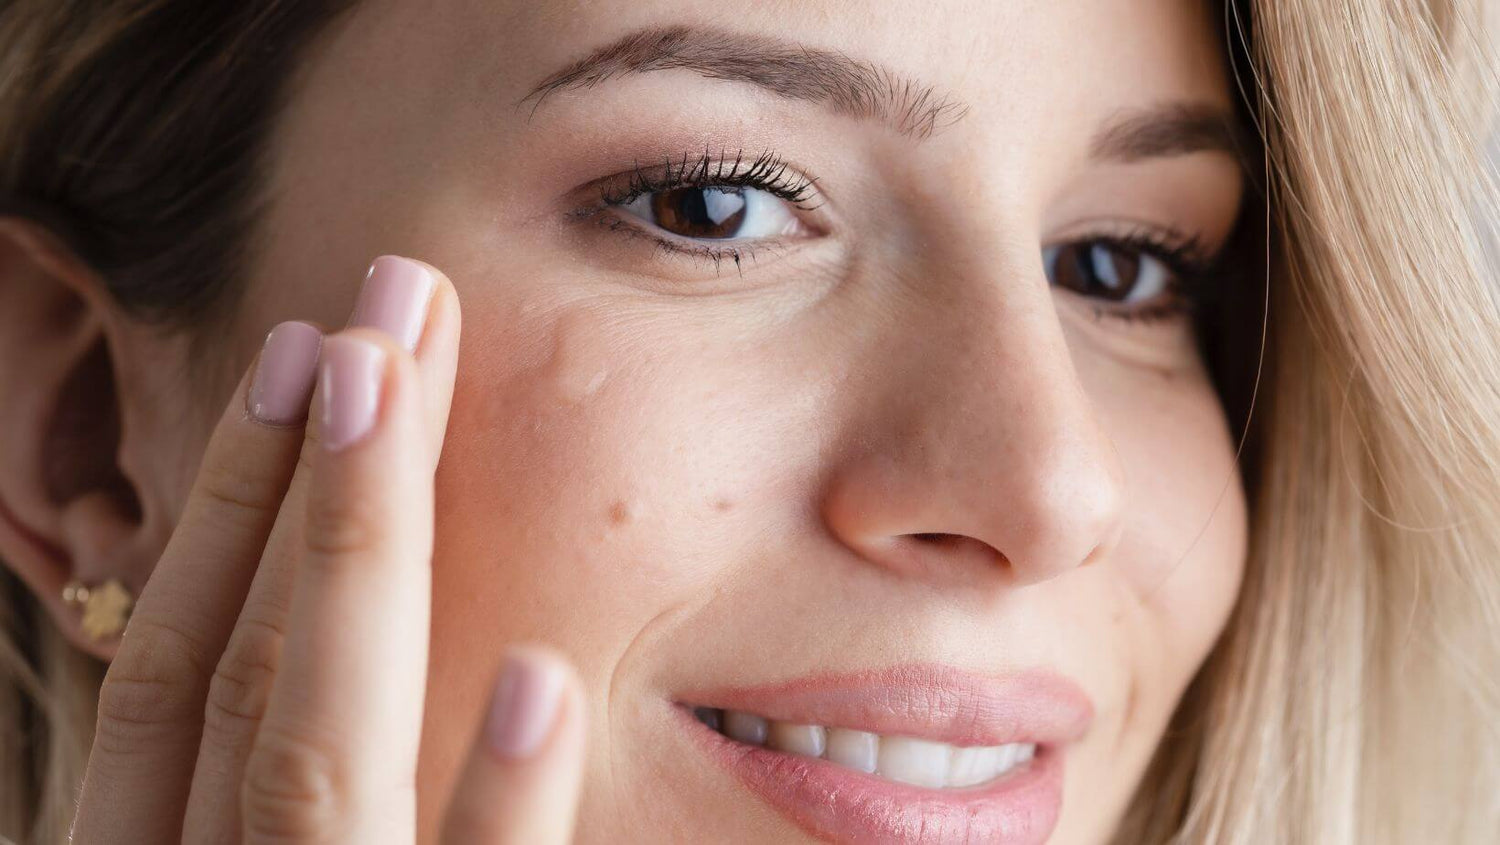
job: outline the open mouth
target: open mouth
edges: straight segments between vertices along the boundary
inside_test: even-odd
[[[1072,681],[1044,671],[1001,677],[977,675],[946,666],[914,664],[848,673],[802,677],[764,685],[681,690],[669,700],[692,743],[758,797],[821,841],[891,845],[938,845],[955,842],[1040,845],[1049,837],[1061,809],[1066,750],[1084,737],[1092,717],[1092,703]]]
[[[744,744],[825,760],[842,767],[903,784],[938,789],[984,786],[1028,766],[1037,753],[1037,744],[1021,742],[990,746],[961,746],[914,737],[895,735],[886,736],[856,729],[776,721],[747,712],[698,706],[692,708],[694,717],[723,736]]]

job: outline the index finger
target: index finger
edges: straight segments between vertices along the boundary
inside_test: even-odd
[[[73,833],[79,841],[154,842],[176,840],[193,771],[209,677],[230,633],[297,462],[323,333],[311,324],[291,322],[273,328],[250,374],[242,378],[211,438],[181,519],[138,602],[101,690],[95,742],[85,776]]]

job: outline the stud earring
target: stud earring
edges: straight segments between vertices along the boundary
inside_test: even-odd
[[[86,635],[96,641],[105,640],[118,635],[124,630],[135,600],[133,594],[114,578],[90,588],[75,578],[63,587],[62,599],[68,606],[82,609],[82,627]]]

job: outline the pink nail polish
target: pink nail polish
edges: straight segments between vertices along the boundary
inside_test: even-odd
[[[318,389],[321,400],[322,441],[325,448],[335,451],[348,447],[366,436],[373,427],[377,417],[385,368],[385,352],[379,347],[366,341],[344,336],[335,336],[327,339],[323,345]]]
[[[414,351],[421,337],[430,299],[436,284],[433,274],[423,264],[396,256],[386,255],[375,259],[369,269],[349,323],[350,327],[370,327],[385,331],[409,351]]]
[[[317,363],[323,335],[315,326],[299,322],[285,322],[275,326],[267,336],[247,397],[248,412],[256,419],[270,425],[295,425],[305,420],[317,372]]]
[[[495,688],[485,728],[486,743],[501,757],[514,760],[528,758],[535,754],[545,742],[557,718],[563,686],[560,669],[541,656],[511,651]]]

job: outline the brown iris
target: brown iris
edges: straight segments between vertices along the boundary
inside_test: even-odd
[[[664,230],[683,237],[707,239],[725,239],[734,237],[743,224],[746,214],[747,202],[741,190],[730,188],[699,188],[689,187],[655,192],[651,195],[650,206],[654,223]]]
[[[1062,245],[1057,248],[1052,283],[1084,295],[1114,301],[1122,301],[1128,298],[1140,281],[1142,259],[1139,253],[1114,247],[1096,241]]]

